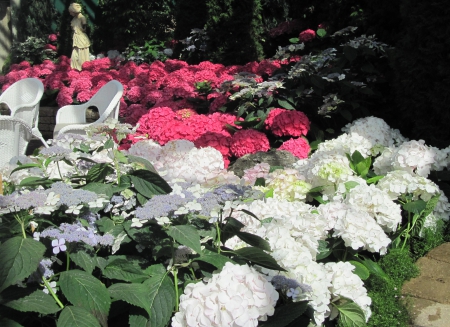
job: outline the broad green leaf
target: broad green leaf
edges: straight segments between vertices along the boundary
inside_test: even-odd
[[[78,251],[80,252],[72,253],[70,255],[70,259],[75,262],[75,264],[84,269],[87,273],[92,274],[93,269],[94,270],[96,266],[96,262],[95,257],[94,257],[83,251]]]
[[[357,304],[350,300],[347,301],[351,301],[344,304],[333,304],[335,308],[339,311],[339,327],[363,327],[367,326],[366,323],[364,313],[360,307]]]
[[[88,311],[82,307],[70,306],[66,306],[61,313],[57,322],[57,327],[100,327],[100,325],[96,318]]]
[[[108,288],[109,293],[112,298],[118,300],[122,300],[132,305],[134,305],[143,309],[146,310],[150,317],[151,312],[150,309],[150,299],[148,295],[148,290],[141,284],[136,283],[132,284],[119,283],[113,285]]]
[[[150,324],[148,317],[144,317],[143,315],[135,314],[130,314],[129,319],[129,327],[152,327]]]
[[[200,255],[201,256],[192,260],[195,261],[202,261],[210,264],[214,266],[219,269],[222,269],[226,262],[233,262],[231,259],[225,256],[211,251],[205,250],[204,249]]]
[[[325,29],[318,29],[316,32],[316,34],[320,37],[324,37],[327,33]]]
[[[25,239],[20,237],[13,237],[0,245],[0,292],[9,286],[27,277],[36,270],[42,258],[45,251],[45,247],[42,243],[30,238]]]
[[[343,49],[344,55],[348,61],[353,62],[351,61],[355,60],[358,54],[357,50],[354,48],[350,46],[345,46]]]
[[[359,183],[354,181],[347,181],[349,182],[345,182],[344,184],[347,191],[348,191],[355,187],[359,185]]]
[[[112,139],[108,139],[103,146],[104,146],[104,149],[109,149],[114,147],[114,141]]]
[[[36,291],[27,296],[14,300],[4,303],[4,305],[15,310],[23,312],[35,312],[40,313],[45,315],[55,313],[59,311],[60,309],[51,295],[45,293],[41,290],[36,290]]]
[[[110,199],[114,193],[112,185],[98,182],[93,182],[85,185],[81,187],[82,189],[87,190],[93,192],[97,194],[104,194],[108,196]]]
[[[167,234],[173,238],[177,242],[190,248],[199,254],[201,251],[200,235],[198,233],[196,228],[190,225],[177,225],[175,226],[170,226],[167,232]]]
[[[17,167],[11,171],[10,175],[11,175],[15,172],[21,170],[31,168],[40,167],[40,165],[38,164],[28,163],[30,164],[23,164]]]
[[[248,215],[249,215],[254,218],[258,220],[260,219],[253,213],[252,212],[245,209],[241,209],[239,210],[247,214]]]
[[[175,304],[175,292],[172,280],[166,275],[152,277],[143,283],[150,299],[150,326],[155,327],[162,327],[166,326],[172,315]]]
[[[426,206],[423,212],[422,211],[422,216],[426,217],[433,212],[439,200],[440,196],[439,192],[438,194],[434,195],[426,204]]]
[[[128,260],[124,259],[117,259],[110,263],[103,269],[103,273],[106,278],[120,280],[130,282],[140,282],[144,280],[148,277],[143,271],[143,270],[136,267],[133,263]]]
[[[0,316],[0,326],[5,327],[22,327],[24,326],[14,321],[7,318],[1,318]]]
[[[362,264],[368,269],[371,274],[377,275],[377,276],[386,280],[390,279],[389,277],[384,271],[377,263],[372,260],[367,258],[363,258],[361,261]]]
[[[315,86],[321,90],[325,88],[327,82],[321,77],[316,75],[311,75],[310,78],[311,83]]]
[[[144,271],[145,274],[150,276],[163,275],[166,273],[166,268],[161,264],[154,264],[156,265],[152,265],[146,268]]]
[[[260,177],[258,178],[257,178],[254,184],[254,186],[265,186],[265,179],[261,177]]]
[[[402,205],[403,209],[410,212],[417,214],[419,214],[424,210],[426,209],[427,203],[424,201],[419,199],[419,200],[408,202]]]
[[[268,318],[266,322],[262,324],[262,327],[283,327],[287,326],[298,318],[304,314],[308,306],[308,301],[300,301],[302,302],[288,303],[283,305],[275,309],[274,315]]]
[[[134,171],[132,175],[129,175],[134,186],[137,192],[147,197],[150,198],[154,195],[171,193],[172,189],[167,183],[160,175],[147,170],[138,170]]]
[[[288,101],[279,99],[278,102],[279,105],[283,108],[291,110],[295,110],[295,107],[290,103]]]
[[[236,235],[243,241],[250,245],[261,249],[267,251],[271,252],[270,244],[265,240],[259,236],[254,234],[239,231]]]
[[[294,43],[298,43],[299,42],[299,38],[291,38],[290,37],[289,42]]]
[[[363,266],[365,265],[361,263],[356,261],[349,261],[349,263],[353,265],[355,268],[353,272],[359,277],[362,279],[360,280],[365,280],[370,277],[370,273],[367,267]]]
[[[157,172],[151,162],[144,158],[137,156],[131,155],[127,155],[128,159],[130,163],[136,163],[140,164],[148,170],[156,174],[157,174]]]
[[[60,273],[60,287],[65,297],[76,307],[81,307],[85,309],[95,316],[103,327],[107,327],[108,314],[111,303],[110,297],[105,285],[96,278],[86,272],[79,270],[71,270]]]
[[[108,164],[104,163],[99,163],[101,164],[97,164],[90,168],[86,176],[86,178],[89,183],[92,182],[103,182],[106,177],[107,176],[114,172],[113,168]]]
[[[386,176],[382,175],[379,175],[377,176],[372,177],[368,179],[367,179],[366,183],[367,181],[367,185],[368,184],[376,183],[377,182],[384,177]]]
[[[22,186],[28,186],[41,185],[43,181],[47,180],[47,178],[37,177],[32,176],[22,179],[19,185]]]
[[[329,243],[323,240],[319,240],[318,242],[319,242],[318,252],[316,256],[316,261],[318,261],[327,257],[333,252],[332,249],[333,248],[328,247]]]
[[[233,251],[238,255],[253,263],[269,269],[277,270],[281,271],[285,271],[277,262],[273,257],[262,250],[258,248],[252,247],[246,247]]]

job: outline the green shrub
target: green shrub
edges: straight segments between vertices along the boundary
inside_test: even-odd
[[[259,0],[207,0],[208,18],[205,27],[205,29],[210,39],[208,44],[207,55],[211,61],[222,63],[226,65],[235,64],[244,64],[251,61],[261,60],[264,56],[261,41],[263,30],[261,15],[261,5]]]
[[[134,41],[137,44],[144,44],[145,40],[156,39],[163,42],[173,35],[174,24],[173,13],[174,8],[173,1],[167,0],[156,1],[138,0],[100,0],[98,10],[99,16],[96,20],[96,29],[93,36],[93,42],[96,51],[100,51],[117,50],[121,51]]]
[[[396,326],[405,327],[409,326],[409,316],[405,306],[405,301],[402,300],[401,289],[404,282],[418,275],[419,271],[412,258],[408,250],[395,249],[391,249],[388,254],[381,258],[379,264],[388,277],[383,277],[372,273],[366,283],[368,294],[372,300],[372,315],[368,323],[368,327],[389,327]]]

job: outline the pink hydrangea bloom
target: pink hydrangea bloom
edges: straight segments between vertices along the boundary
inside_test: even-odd
[[[309,144],[307,140],[302,137],[298,137],[300,138],[292,138],[284,142],[278,149],[279,150],[284,150],[288,151],[298,158],[303,159],[309,158],[308,157],[309,153],[311,149]]]
[[[127,109],[127,113],[126,120],[125,118],[126,123],[134,125],[138,122],[140,118],[148,112],[148,109],[144,106],[140,104],[131,104]]]
[[[57,96],[56,100],[59,107],[62,107],[66,105],[72,104],[73,102],[74,89],[68,87],[62,86]]]
[[[214,148],[220,152],[225,157],[230,157],[231,155],[230,150],[230,146],[231,136],[222,134],[223,133],[212,132],[208,131],[203,134],[193,142],[197,148],[207,147],[209,146]]]
[[[56,42],[58,38],[59,37],[55,34],[50,34],[48,37],[48,41],[51,42]]]
[[[314,30],[308,29],[304,31],[302,31],[299,35],[299,41],[302,42],[307,42],[313,40],[316,36],[316,34]]]
[[[55,52],[57,51],[57,47],[54,45],[50,44],[46,44],[44,47],[44,50],[48,49],[49,50],[55,51]]]
[[[309,130],[310,126],[310,122],[306,115],[302,112],[294,110],[290,110],[277,108],[271,110],[267,117],[265,121],[265,125],[266,129],[271,131],[274,135],[279,136],[291,136],[298,137],[307,134]]]
[[[252,154],[260,151],[267,152],[270,148],[269,141],[267,137],[264,133],[254,130],[240,130],[235,133],[231,138],[230,149],[234,156],[241,157],[247,154]]]

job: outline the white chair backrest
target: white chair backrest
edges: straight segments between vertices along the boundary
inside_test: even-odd
[[[13,157],[20,155],[25,155],[27,148],[28,144],[32,137],[31,127],[25,122],[23,120],[8,116],[0,116],[0,167],[6,166]]]
[[[44,85],[38,78],[26,78],[16,82],[6,89],[0,96],[0,102],[6,103],[10,109],[12,117],[19,118],[23,120],[31,126],[36,128],[38,127],[39,111],[39,107],[40,101],[44,92]]]
[[[111,80],[106,84],[88,101],[89,107],[96,106],[99,112],[99,119],[95,122],[104,122],[108,118],[113,118],[118,119],[119,111],[120,100],[122,96],[123,92],[123,87],[121,83],[115,80]]]

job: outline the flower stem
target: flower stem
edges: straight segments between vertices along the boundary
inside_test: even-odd
[[[24,224],[24,221],[21,219],[20,219],[19,215],[15,213],[14,216],[14,217],[19,224],[20,224],[23,237],[25,239],[27,238],[26,235]]]
[[[179,308],[179,297],[178,280],[178,275],[177,277],[178,272],[177,268],[173,268],[172,272],[174,276],[174,283],[176,296],[174,297],[176,298],[175,311],[178,312]]]
[[[221,236],[220,231],[219,225],[218,223],[214,224],[216,225],[217,238],[216,243],[217,241],[217,249],[219,255],[221,251],[221,241],[220,234]]]
[[[42,279],[47,289],[52,296],[60,307],[60,308],[64,308],[64,306],[54,292],[52,288],[44,277],[42,275]]]

